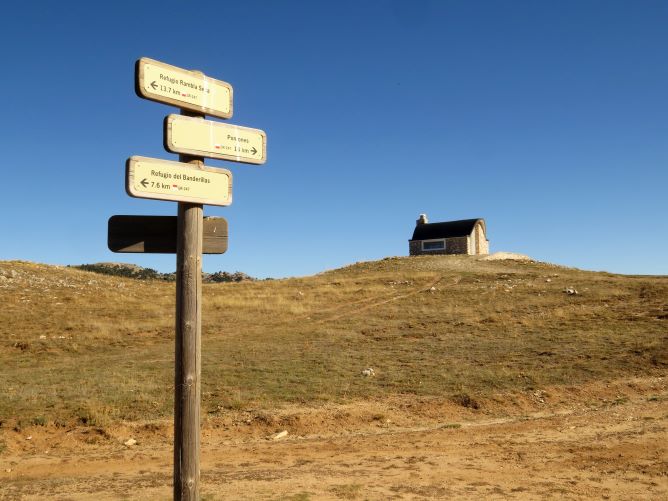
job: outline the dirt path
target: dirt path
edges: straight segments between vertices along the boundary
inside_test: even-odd
[[[346,317],[395,301],[416,295],[420,293],[428,292],[442,280],[442,275],[424,285],[419,285],[406,293],[400,294],[393,294],[377,297],[367,298],[349,303],[344,306],[333,309],[322,309],[309,314],[309,318],[315,320],[320,323],[324,323]]]
[[[450,408],[435,406],[418,409],[426,420],[413,426],[397,413],[397,424],[380,417],[356,428],[349,425],[340,431],[316,423],[332,412],[314,414],[308,424],[311,433],[292,433],[280,441],[269,440],[266,429],[232,427],[230,422],[205,427],[202,444],[202,499],[256,500],[321,500],[353,499],[366,500],[453,499],[668,499],[668,400],[664,382],[641,390],[593,407],[582,405],[507,416],[497,408],[493,414],[462,413],[455,424]],[[9,447],[0,457],[0,499],[42,500],[170,499],[171,493],[171,438],[161,428],[147,425],[132,431],[140,442],[134,447],[125,447],[121,438],[131,431],[118,428],[114,433],[93,429],[50,430],[37,428],[7,435]],[[345,414],[354,417],[376,409],[361,403],[347,407]]]

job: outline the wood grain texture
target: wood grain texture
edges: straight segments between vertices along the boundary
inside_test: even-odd
[[[174,477],[173,492],[175,500],[194,501],[199,499],[200,469],[200,416],[201,394],[201,331],[202,283],[201,279],[202,255],[203,207],[198,204],[179,203],[177,219],[177,270],[176,293],[175,389],[174,444]],[[202,158],[179,155],[180,162],[202,163]],[[186,110],[182,110],[182,114],[189,114]]]
[[[170,216],[115,215],[108,220],[108,247],[112,252],[121,253],[176,253],[177,245],[177,216]],[[202,250],[203,254],[224,254],[228,247],[228,223],[223,217],[203,217],[203,235]]]

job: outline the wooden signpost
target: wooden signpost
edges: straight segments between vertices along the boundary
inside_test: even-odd
[[[155,216],[115,215],[108,220],[108,247],[111,251],[119,253],[176,253],[177,243],[177,216]],[[228,245],[228,223],[223,217],[203,217],[203,235],[202,250],[203,254],[222,254],[226,252]]]
[[[263,131],[204,120],[205,114],[224,119],[233,116],[232,87],[228,83],[208,77],[198,71],[187,70],[142,57],[135,64],[135,91],[139,97],[179,107],[182,115],[171,115],[165,119],[164,143],[167,150],[180,153],[178,162],[133,156],[126,163],[126,190],[129,196],[178,202],[177,217],[141,216],[112,216],[108,226],[108,247],[115,252],[176,252],[176,304],[173,495],[176,500],[199,500],[201,333],[202,284],[201,286],[202,253],[224,253],[227,249],[227,222],[221,218],[203,218],[203,204],[225,206],[232,203],[232,176],[228,170],[204,166],[204,157],[262,165],[266,160],[266,135]]]

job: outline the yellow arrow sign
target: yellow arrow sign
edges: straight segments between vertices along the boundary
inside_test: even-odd
[[[229,83],[208,77],[201,72],[186,70],[147,58],[141,58],[136,62],[135,79],[136,91],[139,97],[187,109],[222,118],[231,118],[233,110],[232,100],[233,90]]]
[[[173,114],[166,117],[164,138],[165,148],[171,152],[255,164],[263,164],[266,160],[266,133],[261,130],[238,126],[186,116]]]
[[[202,164],[197,165],[137,156],[133,156],[126,162],[126,190],[129,195],[134,197],[222,206],[229,206],[232,202],[232,175],[229,170],[206,167]]]

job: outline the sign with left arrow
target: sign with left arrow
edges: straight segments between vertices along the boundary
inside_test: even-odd
[[[230,170],[206,167],[201,163],[197,165],[137,156],[133,156],[126,161],[126,192],[133,197],[221,206],[229,206],[232,202],[232,175]]]
[[[190,71],[151,59],[143,57],[137,61],[135,72],[135,91],[139,97],[222,118],[231,118],[233,111],[232,100],[233,90],[229,83],[209,77],[198,71]]]

